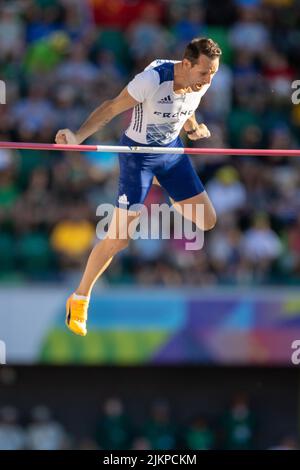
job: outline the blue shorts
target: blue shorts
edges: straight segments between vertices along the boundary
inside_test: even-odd
[[[116,205],[122,208],[128,208],[135,204],[143,204],[151,187],[154,175],[161,185],[168,193],[171,198],[176,201],[181,201],[192,197],[204,191],[204,187],[190,161],[187,155],[183,154],[143,154],[121,153],[119,157],[120,175],[119,180],[118,195]],[[127,146],[145,146],[130,139],[124,133],[119,144]],[[168,146],[171,147],[184,147],[179,137]]]

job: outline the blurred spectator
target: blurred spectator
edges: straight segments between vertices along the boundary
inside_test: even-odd
[[[28,426],[27,431],[27,448],[34,450],[59,450],[65,448],[65,441],[67,437],[63,426],[52,418],[50,410],[44,406],[36,406],[31,413],[31,421]]]
[[[210,88],[210,93],[204,96],[203,100],[208,101],[209,112],[210,114],[210,118],[218,118],[218,116],[223,115],[223,116],[229,113],[232,105],[233,89],[233,75],[230,67],[225,64],[220,64],[218,72],[213,79]],[[200,109],[201,112],[202,105]]]
[[[58,0],[54,0],[54,2],[47,2],[44,4],[38,0],[36,1],[30,1],[24,5],[24,15],[26,19],[26,36],[28,43],[34,42],[49,36],[56,31],[60,31],[62,27],[62,21],[64,9],[60,1]]]
[[[264,75],[268,80],[273,93],[277,96],[277,99],[281,97],[281,96],[289,98],[290,94],[291,83],[293,79],[294,73],[292,66],[290,66],[286,57],[274,49],[271,48],[269,52],[264,57]]]
[[[150,443],[152,449],[163,450],[171,450],[176,448],[176,443],[177,439],[176,434],[176,430],[174,424],[171,419],[169,404],[164,401],[158,401],[153,403],[150,411],[150,415],[149,419],[145,422],[142,430],[142,434],[147,438]]]
[[[219,280],[223,283],[234,283],[239,282],[241,265],[243,254],[241,240],[242,242],[242,232],[236,227],[235,227],[231,217],[227,220],[223,217],[220,221],[219,227],[212,234],[208,242],[207,249],[211,260],[212,266],[217,275]]]
[[[103,414],[99,420],[96,431],[95,437],[96,441],[101,449],[110,450],[115,450],[119,449],[124,450],[129,449],[132,438],[132,426],[128,419],[128,418],[124,411],[122,402],[116,398],[110,398],[104,403]]]
[[[36,80],[30,83],[27,97],[19,101],[12,109],[12,116],[16,126],[21,126],[25,121],[27,126],[32,126],[33,130],[37,130],[50,122],[53,126],[57,125],[55,121],[56,115],[53,105],[47,95],[47,84]]]
[[[155,3],[151,4],[146,4],[137,22],[131,26],[128,32],[128,39],[131,46],[130,46],[134,59],[138,60],[147,57],[151,57],[164,58],[168,56],[171,45],[172,38],[167,31],[160,23],[160,7]]]
[[[223,422],[224,444],[226,449],[241,450],[254,449],[255,421],[254,416],[249,404],[248,398],[243,394],[238,394],[233,398],[232,403],[228,410],[223,417]]]
[[[13,207],[17,200],[19,195],[19,191],[16,180],[14,170],[12,166],[8,166],[0,171],[0,205],[3,210],[10,211]],[[4,162],[2,163],[6,166]]]
[[[191,450],[209,450],[213,448],[214,444],[214,437],[212,432],[208,426],[205,420],[201,417],[194,420],[189,427],[186,432],[186,439],[185,437],[187,448]]]
[[[61,266],[66,269],[80,267],[88,253],[91,247],[95,237],[95,230],[93,225],[85,216],[86,211],[85,206],[77,204],[72,206],[67,212],[66,216],[54,226],[50,239],[52,248],[58,255]]]
[[[235,25],[231,28],[230,35],[231,44],[236,49],[242,49],[247,50],[253,53],[263,53],[269,44],[270,39],[267,27],[262,23],[260,18],[261,12],[257,5],[244,5],[240,7],[239,14],[239,18]],[[248,39],[251,38],[251,41]]]
[[[6,59],[8,60],[15,59],[21,55],[23,49],[24,41],[24,24],[18,16],[19,11],[16,1],[15,3],[11,2],[10,4],[8,3],[1,5],[0,18],[0,60]]]
[[[89,61],[88,55],[88,51],[81,42],[76,42],[70,49],[70,53],[69,58],[64,61],[57,69],[57,79],[61,82],[67,82],[75,86],[89,86],[96,80],[98,72],[97,68],[94,64]]]
[[[189,5],[188,2],[172,2],[169,6],[169,13],[172,24],[172,32],[175,37],[181,51],[185,48],[186,44],[194,38],[200,36],[206,36],[205,11],[200,4],[192,2]]]
[[[242,184],[239,180],[239,176],[237,172],[233,167],[225,166],[217,171],[215,178],[212,179],[207,186],[207,190],[214,206],[216,210],[217,214],[221,215],[227,212],[242,208],[246,199],[246,193]]]
[[[25,448],[25,432],[18,422],[18,411],[13,407],[7,406],[0,409],[0,450],[21,450]]]
[[[37,76],[37,74],[50,74],[52,70],[56,68],[63,59],[67,51],[68,47],[70,47],[70,41],[67,35],[62,32],[54,32],[49,37],[40,39],[40,40],[34,42],[28,46],[24,62],[25,71],[32,76]]]
[[[281,241],[275,232],[271,228],[267,215],[257,215],[251,228],[246,231],[243,237],[242,246],[245,256],[253,265],[261,263],[268,263],[274,260],[280,255],[282,248]]]

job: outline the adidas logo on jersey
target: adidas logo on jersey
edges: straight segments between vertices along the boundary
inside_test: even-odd
[[[168,96],[163,98],[159,101],[157,102],[160,104],[168,103],[169,104],[174,102],[172,100],[169,94]]]
[[[128,205],[129,203],[129,202],[127,198],[126,194],[122,194],[124,195],[119,196],[118,201],[119,204]]]

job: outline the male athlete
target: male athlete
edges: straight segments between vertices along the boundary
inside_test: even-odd
[[[156,60],[134,78],[116,98],[106,101],[94,110],[76,133],[68,129],[59,130],[54,141],[59,144],[80,144],[122,112],[133,108],[131,122],[121,139],[121,144],[127,146],[154,146],[183,147],[179,134],[183,127],[190,139],[195,140],[211,136],[205,124],[198,124],[194,113],[218,69],[221,50],[213,40],[205,38],[195,38],[187,46],[182,61]],[[93,249],[89,257],[84,274],[78,287],[66,302],[66,324],[70,330],[76,334],[85,336],[87,332],[86,325],[89,300],[93,285],[107,268],[116,254],[128,245],[129,235],[126,228],[126,236],[120,234],[123,225],[129,227],[131,222],[141,214],[130,210],[130,206],[143,203],[155,177],[159,183],[168,193],[174,204],[174,208],[182,213],[186,203],[192,207],[190,219],[202,230],[208,230],[214,227],[216,220],[216,214],[205,190],[187,155],[165,154],[148,154],[145,148],[145,154],[119,154],[120,174],[117,202],[107,235]],[[204,208],[204,218],[200,220],[196,207],[200,203]]]

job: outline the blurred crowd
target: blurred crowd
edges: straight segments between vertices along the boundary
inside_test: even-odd
[[[210,89],[202,101],[197,114],[198,122],[205,122],[213,136],[205,142],[184,142],[194,146],[285,149],[299,148],[300,105],[292,102],[292,82],[300,77],[300,15],[299,0],[174,0],[112,0],[108,3],[101,0],[0,0],[0,77],[6,84],[6,104],[0,104],[0,141],[53,142],[58,129],[67,127],[76,130],[92,110],[103,101],[118,94],[131,78],[156,58],[181,59],[186,42],[197,36],[213,37],[223,49],[222,63]],[[214,230],[206,234],[203,250],[185,251],[185,240],[137,240],[121,253],[101,281],[110,284],[174,285],[257,284],[298,284],[300,279],[300,159],[281,157],[219,157],[205,156],[192,159],[216,208],[218,221]],[[96,241],[97,206],[102,203],[114,203],[117,188],[118,160],[115,154],[41,152],[24,150],[15,151],[0,149],[0,279],[4,282],[22,282],[26,280],[63,281],[81,270],[91,248]],[[90,139],[89,143],[117,144],[130,119],[130,111],[113,120],[104,130]],[[160,187],[153,186],[146,204],[165,202],[169,199]]]
[[[148,416],[138,422],[119,398],[110,398],[103,404],[103,408],[96,418],[94,428],[84,437],[78,428],[79,436],[68,432],[66,425],[56,419],[49,408],[43,405],[36,406],[30,411],[30,416],[24,419],[15,407],[7,406],[2,407],[0,411],[0,450],[18,450],[22,449],[43,450],[56,450],[73,449],[90,450],[94,449],[105,450],[173,450],[179,449],[196,450],[223,449],[246,450],[265,448],[288,450],[298,449],[297,439],[292,435],[280,435],[280,425],[278,431],[280,436],[278,442],[274,446],[267,442],[258,443],[259,429],[259,423],[256,412],[251,406],[247,397],[240,393],[233,398],[226,411],[221,416],[206,416],[202,414],[192,416],[184,422],[175,419],[170,406],[166,400],[159,400],[152,403],[149,408]]]

